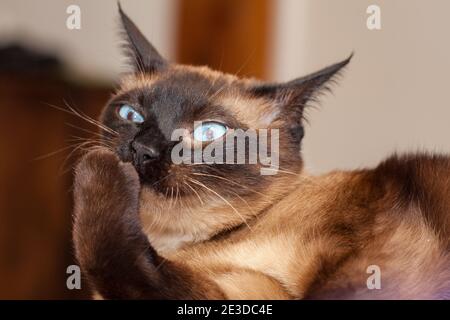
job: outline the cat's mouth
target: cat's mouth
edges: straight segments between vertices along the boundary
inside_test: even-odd
[[[159,162],[141,164],[139,163],[132,162],[135,168],[138,173],[141,183],[142,184],[152,188],[156,191],[161,192],[166,191],[164,190],[171,185],[169,177],[173,176],[169,173],[166,165]]]

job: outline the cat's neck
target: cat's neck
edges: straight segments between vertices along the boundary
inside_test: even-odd
[[[181,214],[174,209],[166,208],[166,212],[155,211],[153,207],[141,213],[144,226],[150,241],[157,251],[163,254],[170,254],[181,248],[213,240],[221,240],[227,238],[231,238],[238,234],[244,234],[255,226],[262,217],[268,214],[273,214],[275,208],[289,208],[292,204],[293,198],[294,201],[299,190],[315,192],[321,190],[319,186],[326,177],[317,177],[311,176],[305,173],[289,176],[289,181],[285,180],[284,183],[275,188],[278,192],[267,192],[269,198],[265,200],[261,199],[257,200],[250,205],[239,207],[239,215],[246,218],[231,224],[224,224],[226,227],[212,227],[192,220],[188,221],[184,224],[179,220],[173,217],[180,216],[188,216],[191,210],[189,209]],[[221,209],[229,209],[228,206],[222,206]],[[206,210],[203,207],[196,210]],[[148,200],[144,203],[153,203]],[[228,213],[234,216],[234,212]]]

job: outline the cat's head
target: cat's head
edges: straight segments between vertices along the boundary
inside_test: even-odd
[[[223,230],[242,224],[251,224],[251,219],[294,186],[302,167],[301,144],[304,135],[303,116],[304,108],[348,62],[350,58],[310,75],[285,83],[266,83],[250,79],[243,79],[202,67],[187,66],[170,63],[162,57],[126,15],[120,10],[128,53],[135,71],[127,75],[103,112],[100,121],[112,131],[104,136],[112,145],[121,159],[133,163],[141,179],[141,207],[144,224],[151,226],[150,234],[157,238],[164,233],[178,235],[188,241],[204,239]]]

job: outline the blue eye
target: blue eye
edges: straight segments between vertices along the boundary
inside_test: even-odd
[[[144,122],[144,117],[129,105],[122,105],[119,110],[119,116],[125,120],[140,124]]]
[[[201,125],[196,127],[194,130],[194,138],[195,140],[205,142],[212,141],[222,136],[226,133],[227,129],[228,128],[224,125],[220,123],[216,122],[206,122]]]

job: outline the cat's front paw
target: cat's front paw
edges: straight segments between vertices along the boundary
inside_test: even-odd
[[[75,170],[74,193],[76,204],[98,207],[96,211],[103,209],[108,211],[108,207],[120,205],[133,206],[137,206],[140,186],[138,174],[131,164],[121,162],[117,155],[106,149],[100,149],[90,152],[85,155],[78,164]]]
[[[106,149],[100,149],[88,153],[82,158],[75,169],[74,190],[74,240],[77,250],[86,246],[93,246],[97,248],[106,242],[109,237],[128,232],[132,230],[136,233],[140,232],[139,203],[139,193],[140,187],[138,175],[131,164],[122,162],[114,153]]]
[[[83,157],[75,169],[74,194],[74,217],[73,238],[76,255],[82,269],[94,282],[98,280],[97,276],[106,272],[105,268],[111,268],[115,270],[122,264],[127,264],[136,258],[131,254],[136,246],[141,247],[146,245],[145,240],[142,236],[139,214],[139,178],[133,166],[128,163],[124,163],[113,153],[105,149],[90,152]]]

